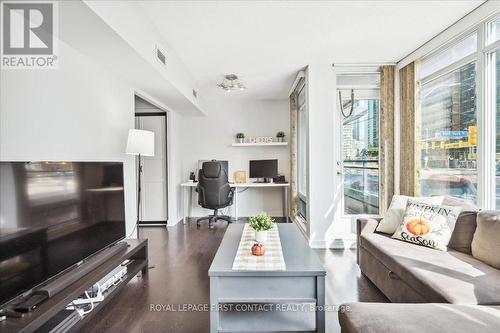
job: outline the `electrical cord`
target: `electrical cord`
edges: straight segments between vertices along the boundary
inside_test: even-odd
[[[89,299],[91,308],[88,310],[83,310],[83,315],[85,315],[91,312],[92,310],[93,312],[94,307],[94,303],[92,299],[89,295],[87,291],[85,291],[85,294],[88,299]],[[100,287],[99,290],[100,292]]]
[[[344,112],[344,107],[342,103],[342,94],[340,90],[339,91],[339,96],[340,110],[345,119],[346,118],[350,117],[353,113],[354,107],[354,89],[351,89],[351,98],[350,103],[351,103],[350,107],[350,111],[349,114],[346,115]]]
[[[138,226],[138,223],[136,222],[132,231],[130,234],[130,235],[127,236],[127,238],[131,238],[131,237],[134,233],[136,230]]]

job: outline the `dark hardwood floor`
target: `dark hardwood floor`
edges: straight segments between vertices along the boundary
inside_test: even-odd
[[[81,332],[187,332],[200,333],[209,331],[209,312],[202,311],[167,311],[174,309],[179,310],[180,305],[187,304],[203,305],[209,303],[209,282],[207,273],[212,260],[224,235],[227,224],[223,221],[217,223],[214,230],[209,230],[205,222],[199,230],[194,220],[187,225],[180,223],[173,227],[140,227],[140,237],[149,239],[149,255],[150,269],[148,274],[133,279],[123,291],[107,304],[106,308],[96,315],[95,320],[84,328]],[[354,301],[387,302],[385,298],[371,282],[361,275],[356,263],[356,254],[354,250],[315,250],[327,269],[326,289],[327,293],[326,303],[333,305]],[[327,332],[340,332],[336,312],[326,313]],[[155,306],[159,309],[151,309]]]

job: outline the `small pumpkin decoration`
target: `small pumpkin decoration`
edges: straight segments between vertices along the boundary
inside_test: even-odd
[[[265,251],[265,249],[264,244],[259,243],[255,243],[252,247],[251,249],[252,251],[252,255],[259,256],[260,256],[264,255]]]
[[[428,222],[424,220],[420,219],[414,219],[409,221],[406,225],[406,229],[411,233],[416,236],[421,236],[427,234],[430,230],[430,226]]]

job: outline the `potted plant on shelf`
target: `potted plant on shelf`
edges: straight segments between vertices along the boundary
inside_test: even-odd
[[[255,233],[255,240],[260,243],[264,243],[267,239],[267,231],[271,229],[274,224],[274,220],[267,213],[263,212],[251,218],[250,219],[250,226],[254,229]]]
[[[238,143],[242,143],[244,142],[245,134],[243,133],[238,133],[237,132],[236,137]]]
[[[284,142],[285,133],[283,131],[279,131],[276,135],[276,136],[278,140],[278,142]]]

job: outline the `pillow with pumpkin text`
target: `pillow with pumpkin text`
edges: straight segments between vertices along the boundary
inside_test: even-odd
[[[430,204],[416,200],[408,199],[405,212],[402,221],[391,238],[399,239],[408,242],[440,250],[445,251],[450,240],[458,217],[461,211],[460,207],[447,206],[441,205]]]
[[[412,197],[401,195],[394,195],[391,201],[390,205],[387,210],[383,215],[382,219],[376,227],[376,231],[392,235],[396,231],[398,226],[402,222],[407,203],[409,199],[417,200],[421,202],[425,202],[431,204],[443,204],[444,196],[422,197]]]

